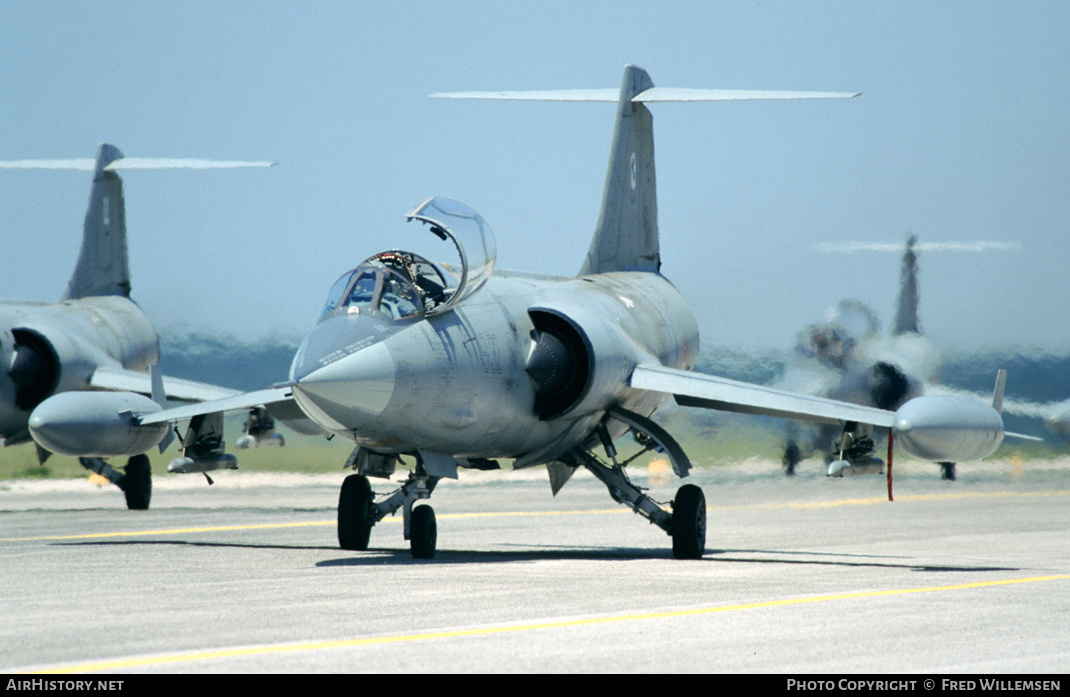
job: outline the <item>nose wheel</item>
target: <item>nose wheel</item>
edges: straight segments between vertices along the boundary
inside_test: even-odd
[[[371,529],[376,521],[372,510],[374,503],[374,495],[367,477],[358,473],[347,477],[343,482],[339,497],[337,528],[339,544],[342,549],[360,551],[367,550],[369,542]]]
[[[339,497],[337,531],[340,548],[348,550],[363,551],[368,549],[371,529],[378,522],[388,515],[396,513],[399,509],[403,511],[404,536],[410,543],[412,556],[417,559],[430,559],[434,557],[437,543],[437,526],[435,514],[430,504],[414,505],[419,500],[429,498],[439,478],[420,472],[413,472],[401,488],[377,502],[367,476],[353,473],[344,480]]]

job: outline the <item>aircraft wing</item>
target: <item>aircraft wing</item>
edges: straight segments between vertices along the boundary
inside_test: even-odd
[[[144,425],[159,423],[171,423],[189,420],[196,416],[243,411],[262,406],[270,408],[279,404],[293,402],[292,390],[289,386],[269,388],[237,395],[159,411],[140,418],[140,423]]]
[[[118,368],[98,367],[94,372],[89,383],[94,388],[103,390],[133,392],[148,395],[152,393],[150,374]],[[163,377],[163,387],[167,398],[176,401],[197,402],[220,399],[240,395],[241,391],[205,383],[168,377]]]
[[[835,400],[805,395],[710,375],[653,365],[639,365],[633,372],[629,383],[632,388],[672,394],[679,405],[836,424],[846,421],[865,423],[881,427],[892,427],[895,417],[894,412]]]

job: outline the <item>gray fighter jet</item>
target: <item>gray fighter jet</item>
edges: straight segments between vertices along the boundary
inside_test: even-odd
[[[799,335],[785,375],[776,383],[778,387],[895,411],[909,399],[919,396],[936,375],[940,362],[939,354],[922,333],[918,314],[917,237],[911,234],[903,248],[899,292],[892,331],[883,337],[877,316],[861,302],[850,300],[841,301],[821,323],[810,324]],[[848,461],[852,466],[836,474],[883,473],[884,462],[874,456],[874,439],[869,436],[842,442],[839,431],[827,425],[793,422],[789,424],[782,462],[785,473],[791,477],[800,461],[817,452],[824,454],[827,463],[837,460]],[[954,478],[954,463],[943,463],[944,478]]]
[[[999,412],[986,403],[919,397],[895,412],[690,372],[698,354],[698,328],[686,301],[660,271],[651,102],[778,98],[853,97],[843,93],[785,93],[657,89],[642,68],[627,66],[620,90],[454,94],[450,97],[617,102],[617,114],[601,210],[589,250],[576,278],[495,270],[496,245],[488,223],[473,208],[455,200],[433,197],[408,214],[408,219],[424,226],[455,257],[448,261],[400,249],[374,254],[332,285],[320,319],[297,350],[287,383],[234,398],[162,411],[153,404],[121,415],[83,399],[81,422],[54,423],[43,414],[47,401],[32,416],[30,428],[38,442],[93,441],[100,450],[120,449],[163,439],[174,422],[191,421],[183,437],[184,456],[171,462],[171,471],[194,472],[235,466],[234,456],[222,451],[222,413],[262,404],[281,418],[304,417],[356,445],[347,463],[357,471],[342,484],[338,510],[338,538],[343,549],[366,550],[372,527],[384,517],[402,509],[405,535],[416,558],[430,558],[436,551],[437,527],[432,507],[416,502],[428,498],[442,477],[456,478],[460,468],[497,469],[501,460],[511,460],[513,469],[545,465],[555,493],[579,467],[585,468],[606,484],[611,495],[667,532],[676,558],[698,558],[704,553],[706,533],[705,497],[699,486],[683,485],[669,507],[654,501],[627,477],[622,437],[631,436],[641,451],[661,450],[679,477],[691,468],[683,448],[651,417],[673,397],[681,405],[831,422],[850,434],[862,423],[893,430],[907,451],[948,459],[948,452],[978,460],[995,450],[1004,436]],[[403,457],[413,469],[398,491],[376,499],[368,477],[390,477]]]
[[[34,409],[54,395],[87,391],[117,409],[134,408],[154,392],[150,370],[159,360],[159,341],[151,321],[130,297],[131,288],[127,246],[123,186],[117,169],[203,168],[270,166],[267,162],[228,162],[197,160],[126,158],[114,145],[102,144],[95,159],[0,161],[0,169],[73,169],[93,172],[93,183],[84,224],[82,244],[76,267],[59,303],[0,300],[0,437],[6,446],[30,441],[29,419]],[[106,453],[113,456],[130,455],[123,474],[113,469],[90,449],[77,448],[83,466],[104,476],[123,489],[130,509],[147,509],[151,494],[151,474],[144,448],[133,447],[124,452]],[[164,396],[181,401],[200,401],[236,395],[238,391],[190,381],[167,378],[158,385],[155,400],[163,405]],[[52,420],[65,419],[61,401],[53,403]],[[38,444],[38,458],[43,462],[52,451]],[[107,397],[99,391],[113,391]]]

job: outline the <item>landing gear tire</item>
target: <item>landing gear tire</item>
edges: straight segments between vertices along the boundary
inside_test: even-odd
[[[352,474],[343,481],[339,497],[337,527],[339,546],[344,550],[365,551],[368,547],[371,529],[374,524],[370,509],[374,501],[374,495],[366,475]]]
[[[434,510],[429,504],[412,508],[410,527],[410,541],[412,556],[416,559],[433,559],[436,549],[437,537],[437,525]]]
[[[796,465],[803,459],[800,447],[794,442],[789,442],[786,446],[782,458],[782,464],[785,475],[791,477],[795,475]]]
[[[952,481],[956,480],[956,463],[952,462],[940,462],[939,464],[941,468],[941,477],[943,480]]]
[[[128,509],[133,510],[148,510],[150,503],[152,489],[151,468],[147,455],[142,454],[130,457],[125,468],[121,488],[123,489]]]
[[[697,485],[684,485],[678,491],[673,503],[672,526],[673,556],[677,559],[699,559],[703,556],[705,549],[706,525],[706,510],[704,494]]]

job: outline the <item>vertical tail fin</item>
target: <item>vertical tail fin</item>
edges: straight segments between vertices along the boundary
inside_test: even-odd
[[[84,224],[82,245],[76,266],[62,299],[77,299],[87,297],[115,295],[129,297],[131,289],[126,235],[125,208],[121,179],[116,172],[104,169],[111,163],[124,157],[115,145],[101,144],[95,163],[94,177]]]
[[[599,217],[588,253],[580,272],[581,275],[618,271],[640,271],[657,272],[660,266],[652,114],[642,103],[631,100],[654,85],[644,69],[629,64],[625,69],[619,100],[609,162]]]
[[[917,235],[910,235],[907,241],[902,260],[899,298],[898,296],[893,334],[898,335],[909,333],[921,334],[920,325],[918,317],[918,308],[919,304],[917,270]]]
[[[1006,369],[998,369],[997,376],[993,396],[992,408],[998,413],[1002,413],[1002,409],[1006,376]]]

